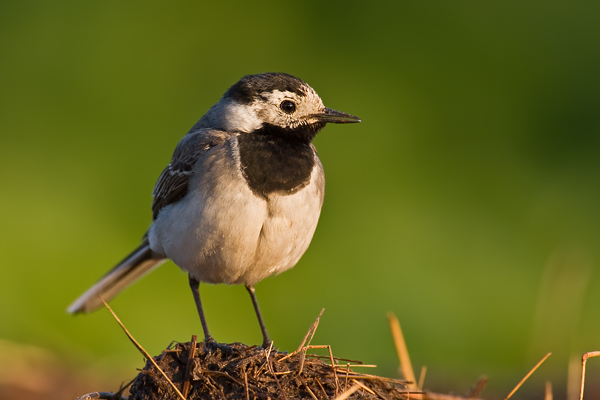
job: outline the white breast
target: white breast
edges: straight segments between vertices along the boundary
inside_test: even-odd
[[[232,137],[223,145],[212,149],[196,164],[187,195],[179,201],[164,208],[149,231],[149,239],[152,250],[170,258],[181,268],[203,282],[253,285],[269,275],[282,272],[294,266],[308,247],[315,231],[323,202],[324,190],[324,176],[322,166],[315,153],[315,163],[308,186],[291,195],[271,194],[267,200],[256,196],[247,186],[240,170],[236,138]]]

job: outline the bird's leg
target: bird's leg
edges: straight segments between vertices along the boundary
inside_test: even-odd
[[[245,286],[249,293],[251,297],[254,308],[258,319],[263,336],[263,342],[262,347],[266,349],[270,346],[271,342],[267,332],[258,304],[255,293],[255,290],[253,286],[246,285]]]
[[[199,292],[199,288],[200,282],[195,279],[190,273],[189,276],[189,284],[193,294],[197,309],[201,322],[203,329],[205,337],[205,345],[211,344],[215,344],[216,342],[214,338],[210,335],[203,310]]]

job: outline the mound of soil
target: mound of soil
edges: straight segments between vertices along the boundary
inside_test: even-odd
[[[168,349],[154,359],[187,400],[206,399],[334,399],[343,394],[350,399],[405,399],[407,392],[402,381],[378,377],[355,372],[345,363],[339,363],[340,359],[334,359],[334,365],[324,362],[321,358],[331,359],[327,356],[305,354],[306,350],[289,354],[240,343],[222,344],[208,346],[199,342],[191,353],[191,343],[177,343],[173,348]],[[170,384],[151,362],[147,361],[146,365],[131,385],[129,400],[181,399]]]

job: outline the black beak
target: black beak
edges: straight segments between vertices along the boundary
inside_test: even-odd
[[[345,113],[328,108],[324,108],[322,113],[312,115],[316,118],[321,122],[342,124],[343,123],[358,123],[362,121],[358,117]]]

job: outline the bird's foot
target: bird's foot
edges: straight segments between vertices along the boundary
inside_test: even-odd
[[[210,335],[206,335],[204,340],[204,344],[207,349],[209,350],[217,348],[219,345],[219,343]]]
[[[266,337],[261,346],[263,349],[267,350],[273,345],[273,341]]]
[[[205,349],[208,351],[214,351],[218,350],[223,353],[228,354],[233,353],[231,352],[237,351],[230,344],[217,342],[212,336],[207,336],[204,341]]]

